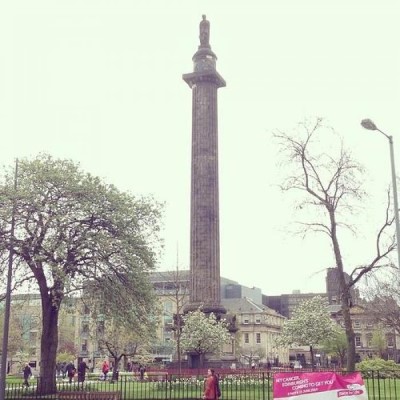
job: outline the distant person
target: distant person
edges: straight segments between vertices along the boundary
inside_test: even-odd
[[[62,378],[65,379],[66,377],[67,372],[66,369],[67,363],[64,361],[61,366]]]
[[[23,371],[24,385],[28,387],[29,387],[29,383],[28,381],[31,376],[32,376],[32,372],[30,367],[28,363],[26,363],[24,368]]]
[[[142,365],[140,365],[138,369],[139,371],[140,376],[140,380],[143,381],[144,379],[144,375],[146,371],[146,368]]]
[[[102,366],[102,371],[104,380],[107,380],[107,375],[109,371],[110,370],[108,361],[106,360],[104,360]]]
[[[217,400],[220,396],[221,398],[221,393],[219,385],[219,381],[217,376],[215,373],[214,369],[208,369],[207,373],[207,377],[204,383],[204,386],[203,399],[208,400]]]
[[[83,360],[79,363],[78,370],[78,382],[81,382],[83,385],[83,383],[85,380],[86,374],[86,370],[90,369],[89,368],[84,360]]]
[[[68,377],[69,381],[69,383],[72,383],[72,379],[73,379],[76,372],[76,369],[72,361],[66,365],[66,373]]]

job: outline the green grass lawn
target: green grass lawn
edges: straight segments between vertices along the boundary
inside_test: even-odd
[[[391,378],[389,379],[365,379],[364,381],[366,385],[368,393],[368,400],[396,400],[400,399],[400,379],[395,379]]]
[[[178,381],[167,382],[163,381],[153,382],[142,382],[126,377],[113,384],[109,382],[100,381],[94,376],[85,381],[83,389],[89,391],[116,391],[121,392],[123,400],[166,400],[201,399],[203,388],[203,380],[189,379]],[[271,382],[265,380],[263,385],[262,381],[254,379],[226,379],[221,382],[222,400],[273,400]],[[369,400],[400,400],[400,379],[388,378],[386,379],[365,379]],[[26,396],[33,395],[35,390],[36,380],[34,379],[30,380],[31,388],[25,388],[22,386],[23,380],[21,377],[7,377],[7,399],[22,399]],[[57,386],[59,391],[68,391],[80,389],[77,382],[70,384],[66,381],[58,381]],[[51,399],[55,399],[54,395]]]

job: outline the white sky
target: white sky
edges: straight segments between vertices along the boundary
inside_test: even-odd
[[[175,268],[179,246],[179,266],[188,268],[191,125],[191,92],[181,75],[192,71],[192,57],[197,49],[200,17],[205,13],[211,24],[211,47],[218,57],[217,69],[227,82],[227,87],[219,90],[219,126],[221,274],[245,285],[260,287],[265,294],[289,293],[293,290],[323,291],[325,287],[325,268],[333,266],[333,258],[327,240],[313,236],[305,240],[287,233],[297,215],[291,203],[274,186],[283,179],[276,164],[277,147],[270,138],[274,129],[289,129],[306,117],[321,116],[346,138],[346,144],[366,167],[371,196],[365,200],[358,237],[342,236],[342,247],[347,268],[369,260],[374,243],[370,236],[390,178],[389,150],[386,138],[360,128],[360,119],[372,118],[381,129],[394,136],[396,157],[400,169],[400,123],[398,118],[400,102],[399,66],[400,6],[397,0],[274,1],[212,0],[193,1],[163,0],[48,0],[4,1],[0,7],[0,129],[2,136],[0,164],[11,164],[16,157],[33,156],[41,151],[80,162],[84,169],[136,194],[153,194],[158,200],[166,202],[164,258],[159,262],[162,269]]]

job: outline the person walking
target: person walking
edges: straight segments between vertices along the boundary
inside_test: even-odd
[[[31,376],[32,376],[32,372],[30,367],[28,363],[26,363],[24,368],[23,371],[24,385],[27,387],[29,387],[29,383],[28,381]]]
[[[72,380],[75,374],[76,370],[76,369],[72,361],[66,365],[66,371],[69,381],[69,383],[72,383]]]
[[[146,368],[142,365],[140,364],[139,368],[138,368],[140,376],[140,380],[143,381],[144,379],[144,375],[146,371]]]
[[[62,378],[65,379],[66,377],[67,372],[66,369],[67,363],[64,361],[61,366]]]
[[[214,369],[208,369],[207,373],[207,377],[204,383],[204,386],[203,399],[208,400],[217,400],[221,395],[221,393],[219,385],[219,381],[217,376],[215,373]]]
[[[79,363],[78,370],[78,382],[81,382],[83,386],[83,382],[85,381],[86,372],[89,368],[84,360],[83,360]]]

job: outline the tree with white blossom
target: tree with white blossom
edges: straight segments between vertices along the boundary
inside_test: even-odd
[[[296,307],[293,313],[293,317],[285,321],[283,326],[281,335],[277,339],[277,344],[282,345],[309,346],[311,358],[312,368],[314,368],[314,348],[323,343],[323,341],[333,336],[336,331],[336,323],[330,317],[326,300],[319,296],[316,296],[308,300],[305,300]]]
[[[219,354],[222,350],[224,344],[230,342],[231,338],[228,328],[228,323],[224,320],[217,320],[216,316],[212,313],[208,315],[202,312],[200,308],[183,316],[184,325],[182,329],[181,339],[180,337],[182,351],[196,353],[200,358],[201,365],[205,354],[210,353]]]

